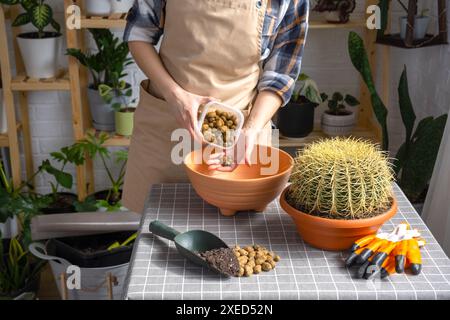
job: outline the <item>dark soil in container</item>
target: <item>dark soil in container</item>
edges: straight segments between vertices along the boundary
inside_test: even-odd
[[[228,275],[237,277],[239,275],[239,271],[240,267],[239,262],[234,252],[231,248],[221,248],[217,249],[211,250],[200,253],[199,252],[199,256],[203,259],[210,265],[220,271]]]
[[[43,32],[43,37],[40,37],[38,32],[25,32],[27,33],[22,33],[18,35],[18,37],[26,39],[35,39],[54,38],[59,37],[63,34],[56,32]]]
[[[94,193],[90,196],[92,196],[97,200],[106,200],[108,196],[109,190],[103,190]],[[119,192],[116,196],[112,195],[111,195],[109,200],[108,202],[112,205],[116,204],[117,202],[121,201],[122,195],[122,190],[119,190]]]
[[[127,231],[125,232],[116,232],[112,233],[54,239],[50,240],[48,247],[49,254],[51,254],[66,259],[71,263],[80,267],[91,268],[95,268],[113,266],[123,264],[129,262],[132,253],[133,243],[126,246],[108,250],[108,247],[117,241],[121,243],[128,239],[135,231]]]
[[[49,214],[68,213],[72,213],[76,212],[74,205],[74,202],[78,199],[76,195],[72,193],[60,192],[61,193],[57,193],[56,201],[55,201],[48,206],[48,207],[41,210],[43,214]]]

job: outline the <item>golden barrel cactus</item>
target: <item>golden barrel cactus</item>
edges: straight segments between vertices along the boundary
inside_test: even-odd
[[[318,141],[309,145],[299,152],[296,158],[291,179],[292,183],[287,194],[286,199],[290,205],[306,213],[333,219],[357,219],[368,218],[382,213],[391,207],[393,196],[392,183],[394,178],[393,171],[387,154],[374,144],[353,138],[338,138]]]

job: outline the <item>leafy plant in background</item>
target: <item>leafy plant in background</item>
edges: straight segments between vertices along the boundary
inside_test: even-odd
[[[350,32],[348,42],[348,48],[350,57],[354,67],[358,70],[367,86],[370,93],[372,106],[375,116],[381,127],[382,131],[382,147],[386,152],[389,148],[389,140],[387,122],[388,111],[386,107],[377,92],[373,78],[369,61],[364,45],[363,39],[355,32]]]
[[[7,251],[5,251],[3,240],[0,241],[0,295],[11,295],[26,287],[28,283],[35,280],[37,275],[45,264],[46,261],[34,259],[24,247],[27,247],[22,243],[21,239],[16,237],[9,240]]]
[[[113,79],[112,85],[110,86],[106,84],[100,84],[98,88],[100,95],[106,103],[110,104],[114,111],[118,112],[126,108],[129,103],[128,101],[132,94],[132,90],[131,85],[127,83],[123,80],[119,80],[117,74]],[[133,99],[132,103],[134,103],[136,99]]]
[[[43,38],[45,34],[44,29],[50,24],[59,34],[60,30],[60,25],[54,20],[53,15],[53,11],[51,7],[42,0],[0,0],[0,4],[11,5],[15,5],[20,4],[22,7],[24,12],[19,14],[13,22],[12,25],[14,27],[22,26],[31,23],[38,31],[37,33],[39,38]]]
[[[107,206],[110,211],[120,207],[121,194],[121,190],[124,180],[126,165],[128,158],[128,152],[125,150],[119,150],[115,152],[112,152],[103,145],[109,137],[108,133],[102,132],[97,136],[94,132],[88,132],[85,139],[78,141],[71,147],[77,154],[85,154],[91,158],[99,157],[110,181],[111,186],[108,191],[108,194],[105,200],[97,202],[97,205]],[[110,167],[107,162],[107,159],[115,158],[115,163],[119,165],[119,172],[117,176],[114,176]]]
[[[89,31],[93,36],[97,49],[97,53],[85,53],[76,48],[68,48],[66,54],[76,58],[80,63],[88,69],[92,77],[93,81],[92,87],[97,90],[100,84],[105,84],[111,87],[117,86],[117,81],[127,75],[124,71],[126,66],[132,64],[132,59],[128,57],[129,51],[128,46],[126,42],[120,42],[119,38],[114,36],[110,30],[106,29],[89,29]]]
[[[447,115],[445,114],[435,118],[430,116],[425,118],[420,121],[415,129],[416,117],[409,94],[407,74],[406,65],[401,76],[398,88],[399,102],[401,115],[406,131],[405,141],[398,151],[394,165],[397,176],[398,183],[409,199],[413,202],[417,202],[427,189],[428,185],[433,173],[434,166],[436,161],[445,127],[447,120]]]
[[[60,151],[50,153],[51,157],[57,162],[61,164],[60,169],[53,166],[49,160],[44,160],[38,170],[40,172],[46,172],[55,178],[55,183],[51,182],[50,183],[52,191],[51,197],[51,201],[56,202],[58,198],[58,193],[61,186],[67,189],[71,189],[73,185],[73,178],[71,174],[64,171],[68,163],[76,165],[81,165],[84,161],[84,156],[73,149],[69,147],[63,147]]]
[[[47,199],[27,190],[30,184],[29,182],[37,175],[37,171],[28,181],[22,183],[19,187],[14,187],[12,180],[7,178],[1,162],[0,163],[0,223],[5,223],[8,218],[17,217],[22,229],[22,242],[27,246],[31,241],[31,233],[30,226],[32,217],[39,214],[40,210],[48,205],[48,199]]]
[[[334,92],[330,100],[329,97],[326,93],[321,93],[321,97],[323,101],[324,102],[328,101],[328,105],[329,113],[333,115],[338,115],[347,114],[346,109],[347,105],[348,106],[354,107],[359,105],[360,103],[354,96],[347,94],[345,96],[341,93],[339,92]]]
[[[310,78],[309,76],[302,72],[297,79],[291,101],[296,102],[303,102],[302,99],[308,101],[312,103],[318,104],[322,103],[322,99],[317,85],[315,81]]]

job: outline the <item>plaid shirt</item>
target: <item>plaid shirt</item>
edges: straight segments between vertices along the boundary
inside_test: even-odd
[[[283,105],[288,102],[294,89],[295,82],[300,72],[301,62],[308,26],[309,0],[268,0],[268,5],[263,26],[261,59],[263,63],[263,71],[258,86],[259,91],[268,90],[275,92],[283,99]],[[128,15],[124,37],[124,41],[143,41],[156,45],[164,31],[164,13],[166,0],[136,0]]]

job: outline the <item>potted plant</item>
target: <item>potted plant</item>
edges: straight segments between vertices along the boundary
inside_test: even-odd
[[[430,22],[430,17],[427,15],[430,9],[423,9],[420,15],[415,15],[414,23],[414,27],[413,40],[420,40],[425,38]],[[399,17],[400,29],[400,35],[401,39],[406,40],[406,35],[408,24],[408,8],[399,0],[400,5],[405,11],[407,15]]]
[[[135,100],[134,98],[131,102],[127,102],[132,95],[132,90],[131,85],[127,83],[123,80],[119,80],[116,76],[114,78],[112,87],[105,84],[99,85],[99,92],[105,102],[110,103],[112,108],[115,113],[115,122],[116,134],[124,136],[131,136],[133,129],[133,124],[135,108],[130,106],[130,103],[134,104]],[[118,98],[120,102],[117,101]]]
[[[429,183],[431,179],[441,143],[444,133],[448,115],[444,114],[435,118],[433,116],[425,117],[416,125],[416,116],[409,93],[407,71],[406,66],[401,76],[398,87],[399,107],[406,134],[404,143],[399,148],[394,161],[394,168],[398,184],[408,198],[420,213],[427,194]]]
[[[108,133],[102,132],[97,136],[94,132],[88,132],[86,138],[75,143],[72,147],[77,153],[86,155],[90,158],[99,157],[112,186],[107,190],[98,191],[91,195],[82,203],[76,203],[77,211],[93,211],[97,210],[104,211],[112,211],[125,210],[121,204],[122,189],[128,157],[128,152],[125,150],[120,150],[113,152],[103,145],[109,137]],[[106,162],[112,158],[114,158],[114,162],[119,166],[119,173],[115,176],[108,162]]]
[[[316,83],[306,74],[302,73],[296,82],[293,95],[289,103],[278,111],[278,117],[277,126],[281,133],[285,137],[296,138],[305,137],[313,131],[314,127],[314,113],[315,109],[322,101],[320,93]]]
[[[125,13],[129,11],[133,5],[134,4],[134,0],[111,0],[111,5],[113,14],[114,13]]]
[[[13,28],[31,23],[37,30],[33,32],[26,32],[18,35],[17,39],[21,54],[25,67],[27,75],[32,78],[49,78],[57,76],[57,59],[60,52],[62,35],[60,32],[60,25],[54,20],[52,8],[42,0],[0,0],[0,4],[13,5],[20,4],[24,11],[18,15],[12,24]],[[50,26],[56,31],[49,31],[45,29]]]
[[[28,184],[27,182],[22,183],[19,187],[14,188],[11,179],[8,179],[1,163],[0,164],[0,223],[4,223],[9,219],[14,218],[20,225],[19,227],[20,233],[13,236],[8,239],[4,238],[0,231],[0,299],[22,299],[28,295],[24,293],[29,292],[33,297],[37,290],[39,282],[39,273],[42,268],[44,263],[33,258],[26,249],[31,241],[30,221],[33,216],[39,213],[44,204],[39,196],[25,191]]]
[[[48,205],[40,211],[45,214],[70,213],[76,212],[74,205],[78,198],[76,194],[69,192],[64,192],[60,191],[60,188],[71,189],[73,185],[73,178],[71,174],[65,171],[66,165],[69,163],[76,165],[80,165],[83,163],[84,159],[83,155],[68,147],[63,147],[59,152],[53,152],[50,154],[54,161],[60,163],[59,169],[52,165],[49,160],[44,160],[39,168],[39,172],[46,172],[54,178],[55,182],[50,182],[52,192],[46,196]]]
[[[109,16],[111,12],[111,1],[109,0],[85,0],[85,6],[86,14],[89,16]]]
[[[330,99],[324,92],[321,96],[324,102],[328,101],[328,109],[322,115],[321,123],[323,132],[330,136],[345,136],[351,134],[356,122],[356,117],[354,112],[346,108],[347,106],[354,107],[360,104],[358,100],[354,96],[347,94],[345,96],[339,92],[334,92]]]
[[[316,4],[313,9],[314,11],[321,12],[325,13],[325,18],[327,22],[334,23],[346,23],[349,21],[350,15],[354,10],[356,6],[355,0],[317,0]]]
[[[67,49],[67,54],[75,58],[90,71],[92,82],[88,88],[88,99],[94,128],[103,131],[113,131],[115,128],[115,114],[109,103],[105,102],[99,93],[99,85],[104,84],[114,88],[114,82],[121,79],[127,75],[124,71],[126,66],[131,64],[132,60],[129,56],[129,51],[127,43],[120,42],[119,38],[115,37],[111,31],[107,29],[88,29],[94,39],[98,51],[95,53],[84,53],[79,49],[71,48]],[[112,97],[111,101],[117,102],[121,102],[118,97]]]
[[[291,176],[291,185],[287,187],[280,197],[281,206],[291,217],[304,241],[318,248],[328,250],[341,250],[348,249],[355,240],[369,234],[376,233],[383,223],[390,219],[397,212],[397,204],[392,189],[393,173],[387,155],[376,146],[362,140],[336,137],[331,139],[326,139],[306,146],[298,155],[295,160],[293,172]]]

